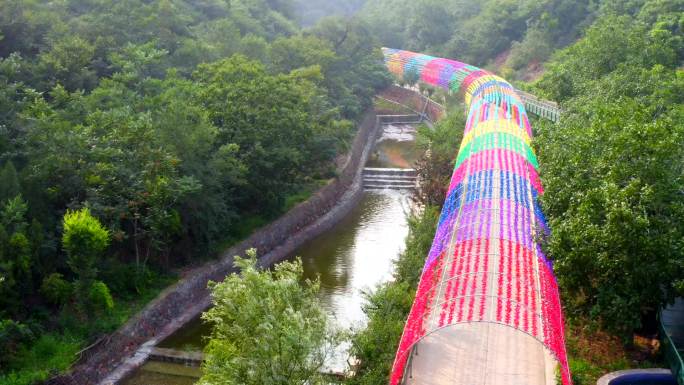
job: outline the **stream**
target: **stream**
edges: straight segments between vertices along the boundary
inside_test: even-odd
[[[299,256],[302,260],[305,278],[320,278],[321,287],[320,296],[323,305],[337,325],[347,330],[353,327],[362,327],[365,321],[362,305],[364,300],[363,292],[373,288],[378,284],[391,279],[394,261],[402,251],[408,231],[407,216],[410,210],[410,190],[366,190],[359,204],[344,218],[331,229],[303,245],[291,257]],[[407,168],[412,166],[418,156],[414,143],[415,128],[404,125],[385,125],[382,134],[367,165],[371,167],[384,167]],[[190,385],[196,382],[200,373],[199,369],[178,364],[151,361],[144,364],[123,385]],[[159,347],[181,350],[202,350],[210,330],[198,317],[161,343]],[[335,371],[343,371],[346,367],[346,347],[342,346],[328,367]]]

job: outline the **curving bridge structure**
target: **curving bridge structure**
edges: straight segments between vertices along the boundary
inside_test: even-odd
[[[456,61],[405,51],[383,48],[385,62],[390,71],[399,78],[405,77],[463,94],[468,112],[464,134],[432,247],[426,260],[414,302],[402,335],[390,377],[390,384],[451,385],[534,385],[571,384],[565,348],[564,327],[557,284],[550,261],[544,256],[537,239],[549,231],[537,199],[543,191],[537,171],[538,163],[530,144],[532,132],[523,100],[509,83],[487,71]]]

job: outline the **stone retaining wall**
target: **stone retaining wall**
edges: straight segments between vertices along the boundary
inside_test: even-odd
[[[208,280],[220,281],[233,271],[233,255],[243,255],[248,248],[256,248],[260,256],[259,261],[261,265],[267,266],[286,258],[303,243],[329,229],[349,212],[362,196],[361,176],[363,167],[375,141],[379,124],[374,111],[368,111],[360,125],[349,155],[337,178],[322,188],[306,201],[300,204],[272,223],[258,230],[247,239],[225,251],[218,260],[191,271],[186,278],[166,289],[140,312],[104,341],[87,352],[87,356],[67,374],[53,378],[45,384],[89,385],[94,384],[116,384],[145,362],[154,346],[208,308],[211,302],[207,286]]]
[[[424,114],[432,122],[436,122],[445,116],[446,111],[444,107],[438,103],[428,98],[416,91],[395,85],[392,85],[379,94],[379,96],[390,101],[406,106],[419,114]]]

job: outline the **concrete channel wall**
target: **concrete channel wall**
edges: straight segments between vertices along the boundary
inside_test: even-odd
[[[379,94],[378,98],[401,105],[414,112],[418,115],[424,116],[426,118],[431,122],[436,122],[445,116],[446,110],[444,106],[414,90],[396,85],[392,85]]]
[[[75,365],[69,374],[54,377],[45,383],[52,385],[63,384],[67,385],[116,384],[123,380],[148,359],[156,344],[175,332],[210,306],[211,301],[207,285],[208,281],[221,281],[229,274],[234,272],[233,259],[234,255],[243,255],[247,249],[257,248],[260,265],[267,266],[285,259],[302,244],[327,230],[340,220],[357,204],[363,193],[361,178],[363,167],[373,146],[381,124],[379,119],[371,109],[361,123],[349,154],[337,177],[309,198],[270,224],[258,230],[247,239],[225,251],[218,260],[189,272],[186,277],[165,290],[154,300],[118,330],[100,341],[85,353],[80,362]]]

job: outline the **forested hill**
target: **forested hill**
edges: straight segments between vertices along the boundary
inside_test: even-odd
[[[201,262],[286,211],[335,175],[335,160],[347,150],[356,125],[377,91],[390,83],[379,49],[382,45],[451,58],[492,69],[510,80],[535,80],[515,85],[562,104],[562,123],[535,122],[535,143],[546,193],[541,200],[553,231],[545,245],[553,260],[569,321],[591,319],[615,334],[626,338],[662,305],[684,292],[684,106],[684,0],[61,0],[0,0],[0,383],[31,384],[69,367],[77,351],[117,327],[176,278],[173,271]],[[367,348],[357,343],[363,365],[351,383],[384,383],[408,309],[383,299],[374,325],[394,325],[396,334],[370,330]],[[444,174],[430,183],[442,186],[452,173],[447,145],[439,161]],[[412,286],[403,283],[397,296],[405,306],[411,305]],[[419,267],[426,252],[414,249],[411,256]],[[428,245],[434,234],[427,225],[420,241]],[[441,135],[456,140],[453,123]]]
[[[387,46],[427,53],[435,56],[453,58],[475,65],[492,69],[510,80],[523,79],[535,79],[543,71],[542,64],[548,60],[555,51],[577,41],[595,20],[609,14],[628,15],[639,20],[652,19],[659,12],[683,11],[684,6],[678,1],[604,0],[600,1],[580,0],[485,0],[481,1],[461,0],[368,0],[360,13],[383,44]]]
[[[328,16],[344,16],[348,17],[356,14],[367,0],[347,0],[343,1],[333,0],[296,0],[296,4],[295,11],[298,19],[303,26],[307,27],[313,25],[319,20]]]
[[[165,283],[172,267],[193,263],[243,236],[301,200],[334,175],[336,157],[347,150],[355,125],[376,91],[388,83],[377,44],[363,24],[331,17],[301,33],[293,2],[284,0],[154,0],[80,0],[60,1],[14,0],[0,2],[0,353],[0,383],[8,375],[20,384],[47,377],[49,369],[63,370],[89,338],[113,329]]]
[[[454,58],[478,66],[498,65],[515,71],[545,61],[556,48],[564,46],[576,40],[593,19],[598,7],[596,1],[582,0],[488,0],[482,1],[460,0],[420,0],[414,1],[392,0],[368,0],[363,10],[364,15],[382,42],[388,46],[429,53],[436,56]]]

